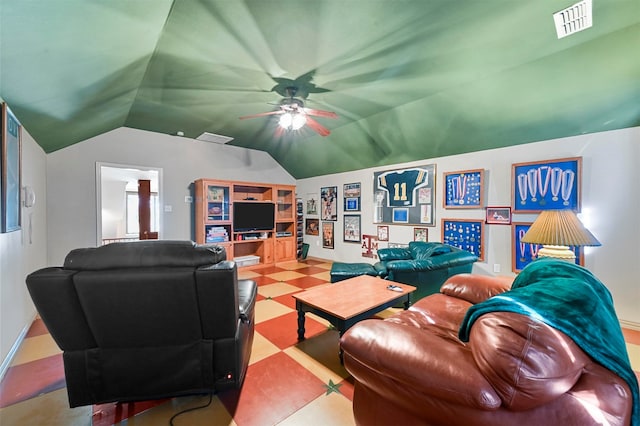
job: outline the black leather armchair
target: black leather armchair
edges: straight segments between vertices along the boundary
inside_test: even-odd
[[[379,262],[374,266],[381,276],[393,281],[416,286],[417,290],[410,295],[412,303],[428,295],[438,293],[441,285],[451,276],[462,273],[468,273],[472,271],[473,263],[477,261],[478,257],[471,253],[446,244],[435,242],[427,242],[411,241],[407,248],[384,248],[378,250]]]
[[[254,312],[257,290],[255,282],[248,280],[238,280],[235,262],[226,260],[225,248],[218,246],[199,246],[189,241],[140,241],[73,250],[67,255],[63,267],[44,268],[29,275],[26,280],[29,291],[40,316],[63,353],[66,382],[70,407],[115,401],[147,400],[191,394],[210,393],[242,385],[250,357],[254,331]]]

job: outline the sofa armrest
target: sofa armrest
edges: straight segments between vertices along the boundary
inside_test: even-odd
[[[57,267],[48,267],[36,271],[25,277],[28,290],[36,308],[43,321],[57,345],[63,350],[68,351],[80,350],[95,347],[96,343],[93,335],[88,325],[86,317],[82,308],[74,285],[73,278],[76,272],[67,270]]]
[[[413,389],[412,394],[424,396],[425,399],[436,397],[454,403],[487,410],[497,409],[502,403],[499,396],[478,369],[469,350],[461,342],[453,342],[434,333],[429,333],[419,328],[381,320],[365,320],[355,325],[344,334],[341,340],[341,346],[344,352],[345,367],[358,381],[382,394],[394,393],[398,389]],[[455,368],[451,368],[451,361],[455,359]]]
[[[399,271],[429,271],[455,267],[472,263],[478,260],[477,256],[465,251],[456,251],[419,260],[394,260],[385,262],[385,265],[388,270]]]
[[[392,261],[397,260],[412,259],[411,251],[407,248],[401,247],[395,247],[393,248],[382,248],[377,251],[378,257],[381,262]]]
[[[388,270],[386,266],[386,262],[379,261],[381,262],[376,262],[373,266],[375,271],[376,271],[377,276],[383,278],[387,277],[388,273]]]
[[[467,274],[458,274],[448,278],[442,286],[440,292],[446,295],[462,299],[474,304],[479,303],[489,298],[510,290],[514,277],[502,276],[489,276],[465,273]]]

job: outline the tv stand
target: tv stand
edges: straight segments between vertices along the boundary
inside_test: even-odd
[[[199,244],[213,244],[225,246],[228,260],[238,259],[238,266],[244,268],[252,268],[264,266],[272,266],[277,262],[296,260],[297,234],[296,215],[295,186],[291,185],[219,180],[202,178],[195,181],[194,185],[195,195],[195,241]],[[274,202],[275,220],[274,228],[270,230],[235,232],[233,224],[233,204],[237,201]]]

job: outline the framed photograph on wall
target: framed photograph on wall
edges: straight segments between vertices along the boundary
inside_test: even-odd
[[[322,244],[323,248],[334,249],[334,222],[322,222]]]
[[[378,241],[389,241],[389,226],[385,225],[378,225],[377,228],[377,237]]]
[[[361,189],[361,185],[358,181],[358,183],[354,183],[344,184],[343,188],[344,206],[344,211],[347,212],[360,211]]]
[[[315,218],[306,218],[305,221],[305,233],[306,235],[315,236],[319,236],[319,219]]]
[[[540,247],[538,244],[525,243],[521,241],[524,236],[532,224],[532,222],[513,222],[511,226],[512,228],[512,270],[515,274],[523,270],[527,265],[537,258],[537,253]],[[584,258],[583,249],[573,246],[569,248],[576,254],[576,264],[584,266]]]
[[[337,221],[337,201],[338,196],[337,191],[337,186],[333,186],[331,187],[322,187],[320,196],[321,200],[321,219],[324,221]]]
[[[11,232],[19,230],[21,227],[21,150],[21,137],[20,124],[9,108],[6,103],[2,103],[0,110],[0,128],[1,148],[0,152],[1,174],[1,190],[0,227],[3,232]]]
[[[374,196],[374,223],[391,224],[401,224],[421,226],[435,226],[434,219],[435,182],[436,164],[428,164],[402,169],[374,172],[373,192]]]
[[[309,215],[318,215],[318,212],[319,198],[317,193],[309,193],[308,195],[307,193],[306,204],[306,214]]]
[[[574,157],[561,159],[512,164],[512,205],[514,213],[535,213],[543,210],[568,209],[579,212],[581,208],[581,169],[582,157]]]
[[[428,240],[428,228],[413,228],[414,232],[414,241],[418,241],[427,242]]]
[[[343,228],[344,242],[351,242],[360,243],[361,241],[360,233],[361,225],[361,215],[344,215]]]
[[[496,224],[507,225],[511,224],[511,207],[507,206],[500,207],[486,207],[486,216],[485,223],[490,224]]]
[[[444,188],[443,207],[447,209],[463,209],[480,208],[483,206],[484,194],[484,169],[477,169],[475,170],[470,170],[444,173]]]
[[[442,242],[469,252],[478,256],[480,262],[484,260],[484,245],[483,241],[484,235],[484,221],[480,220],[444,219],[442,219]]]

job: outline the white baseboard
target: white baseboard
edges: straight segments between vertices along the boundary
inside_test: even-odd
[[[7,371],[10,366],[13,359],[24,339],[32,324],[36,317],[35,315],[34,317],[29,323],[25,325],[5,358],[0,365],[0,382],[3,378]]]
[[[621,327],[637,331],[640,331],[640,323],[629,321],[624,320],[620,320]]]

